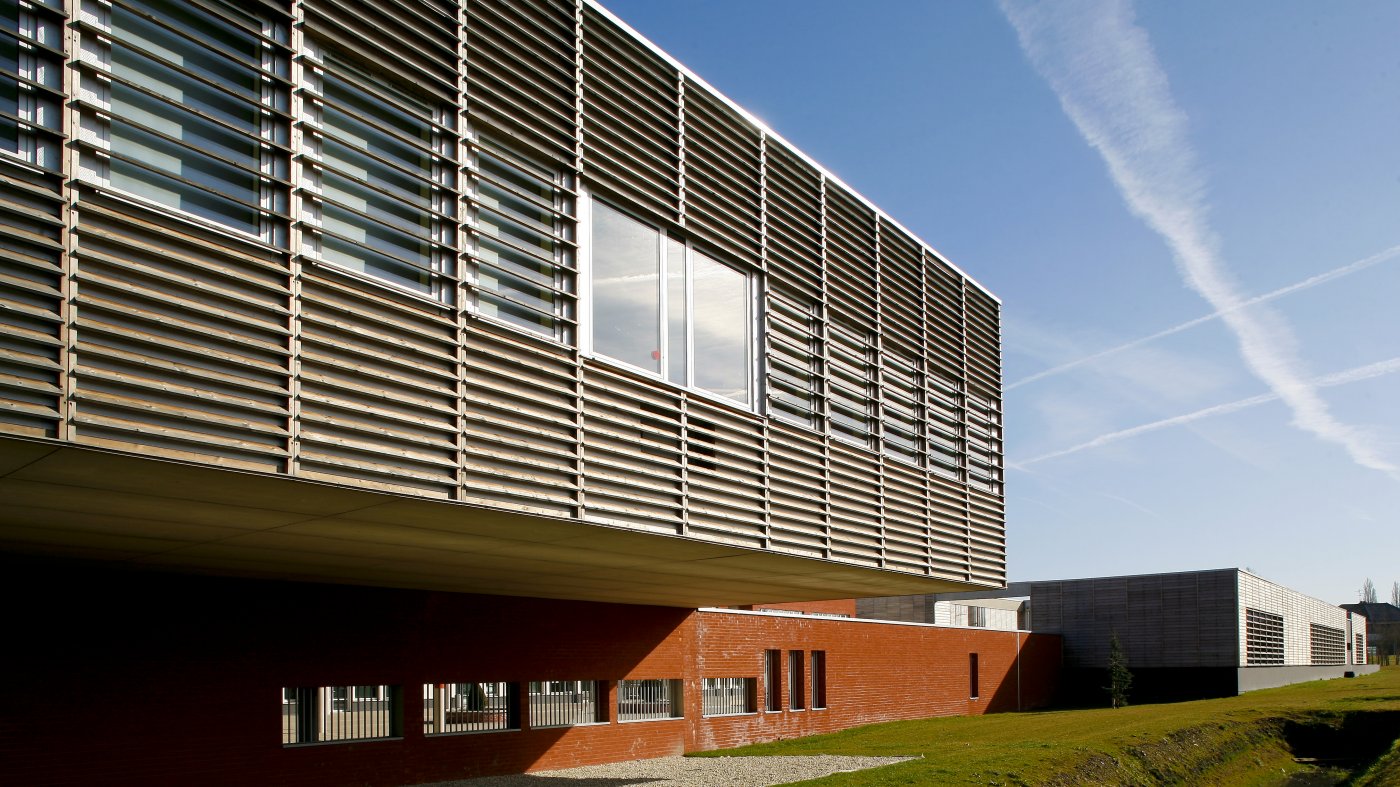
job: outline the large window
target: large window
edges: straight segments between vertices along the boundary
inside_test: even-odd
[[[80,137],[87,151],[81,156],[80,177],[114,190],[276,243],[283,243],[288,202],[288,25],[283,21],[218,0],[199,6],[167,0],[125,0],[111,5],[83,0],[84,16],[111,36],[81,35]]]
[[[451,304],[455,287],[455,233],[456,229],[454,109],[384,78],[382,72],[313,40],[308,40],[306,116],[309,122],[304,147],[308,152],[304,184],[305,250],[310,256]]]
[[[698,388],[746,405],[752,405],[752,320],[750,276],[700,253],[692,247],[599,201],[592,204],[591,290],[592,294],[592,350],[680,385]]]

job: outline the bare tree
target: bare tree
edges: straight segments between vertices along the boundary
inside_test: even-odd
[[[1360,592],[1362,603],[1377,603],[1377,597],[1376,590],[1373,581],[1368,576],[1365,580],[1362,588]]]
[[[1400,580],[1392,583],[1391,598],[1390,603],[1394,606],[1400,607]]]

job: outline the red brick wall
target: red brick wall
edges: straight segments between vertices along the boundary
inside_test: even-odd
[[[856,614],[856,603],[854,599],[834,599],[822,601],[769,603],[755,604],[745,608],[753,610],[778,610],[835,615],[842,615],[853,618]]]
[[[1049,696],[1059,656],[1058,638],[825,619],[396,590],[113,572],[62,562],[42,567],[6,567],[0,589],[11,600],[10,641],[3,657],[10,690],[0,708],[0,772],[14,784],[401,784],[655,756],[831,730],[872,721],[1015,708],[1013,673],[1017,640],[1023,640],[1021,700],[1028,706]],[[610,723],[595,726],[425,737],[419,700],[423,683],[684,677],[686,719],[618,724],[615,683],[609,683]],[[280,693],[283,687],[382,684],[405,687],[403,739],[282,747]],[[828,651],[828,709],[701,719],[701,677],[759,677],[766,648]],[[980,652],[983,698],[967,699],[967,651]]]

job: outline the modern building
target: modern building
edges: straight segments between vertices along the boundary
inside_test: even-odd
[[[662,691],[747,697],[822,673],[848,721],[986,710],[1027,639],[943,630],[917,635],[957,655],[944,683],[962,705],[895,704],[849,682],[857,661],[836,636],[809,647],[795,631],[843,625],[896,638],[918,629],[693,610],[711,607],[999,587],[1005,581],[998,300],[919,239],[590,0],[31,0],[7,6],[0,141],[0,536],[13,596],[25,600],[23,720],[6,723],[5,767],[31,781],[61,762],[63,778],[98,774],[111,741],[123,740],[132,779],[255,782],[274,772],[337,783],[351,770],[374,782],[433,777],[698,748],[727,737],[658,717]],[[778,620],[716,674],[682,641],[723,621]],[[756,718],[751,738],[833,729],[838,713],[806,713],[811,697]],[[517,729],[510,757],[494,735],[425,737],[494,723]],[[535,717],[560,696],[593,715]],[[631,721],[680,729],[652,743]],[[74,713],[104,721],[78,735]],[[184,772],[156,753],[180,748]]]
[[[1134,675],[1133,700],[1148,701],[1223,696],[1292,683],[1375,671],[1366,665],[1366,621],[1360,615],[1271,582],[1242,569],[1230,569],[1049,581],[1015,582],[1003,590],[939,594],[915,601],[898,598],[858,600],[859,616],[909,621],[903,615],[942,605],[986,606],[1021,596],[1027,629],[1062,636],[1065,671],[1061,683],[1063,700],[1091,701],[1103,692],[1112,636],[1117,635]]]

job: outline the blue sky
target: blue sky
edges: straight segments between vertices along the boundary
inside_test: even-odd
[[[1386,595],[1400,575],[1400,140],[1400,3],[1056,1],[1052,14],[1032,3],[787,0],[611,0],[609,9],[865,195],[1003,299],[1010,577],[1015,580],[1239,566],[1333,603],[1353,602],[1366,576]]]

